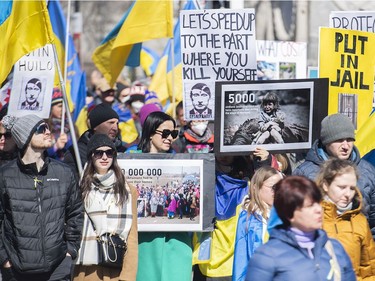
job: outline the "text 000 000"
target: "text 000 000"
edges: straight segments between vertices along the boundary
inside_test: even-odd
[[[128,176],[145,176],[143,175],[152,176],[161,176],[162,174],[162,169],[153,168],[149,168],[144,171],[144,169],[140,168],[138,169],[128,169]]]

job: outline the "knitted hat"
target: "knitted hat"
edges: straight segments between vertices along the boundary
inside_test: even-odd
[[[113,110],[111,106],[107,104],[102,103],[97,105],[92,109],[88,115],[89,122],[90,124],[90,128],[93,129],[102,123],[106,121],[114,118],[119,119],[119,117],[117,113]]]
[[[114,143],[106,134],[93,134],[89,141],[87,145],[87,157],[89,158],[93,151],[100,147],[106,146],[110,147],[115,150],[116,150]]]
[[[9,115],[4,116],[2,122],[5,128],[11,131],[12,136],[19,149],[23,150],[27,146],[31,139],[39,124],[45,122],[40,117],[36,115],[31,114],[20,117],[17,117]]]
[[[325,117],[321,123],[321,128],[320,139],[323,145],[326,145],[338,140],[342,139],[346,139],[350,138],[355,140],[354,127],[353,123],[346,115],[340,114],[334,114]]]
[[[153,112],[160,111],[161,111],[159,106],[158,105],[154,103],[149,103],[151,104],[146,104],[142,106],[139,112],[139,117],[142,128],[143,126],[143,125],[148,115]]]
[[[59,103],[63,102],[63,97],[61,92],[59,88],[55,87],[54,89],[53,87],[53,93],[52,97],[51,106],[52,106]]]

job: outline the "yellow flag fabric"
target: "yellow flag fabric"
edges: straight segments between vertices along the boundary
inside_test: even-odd
[[[135,66],[139,66],[141,47],[138,43],[144,42],[149,40],[173,36],[173,4],[172,0],[162,1],[139,0],[134,1],[122,19],[118,24],[102,42],[100,46],[95,50],[92,58],[95,64],[105,77],[110,84],[113,86],[124,65]]]
[[[359,129],[365,123],[372,110],[374,82],[375,50],[375,35],[374,33],[351,30],[331,28],[320,28],[319,72],[319,76],[329,78],[329,97],[328,114],[340,113],[345,114],[352,120],[356,129]]]
[[[375,128],[375,114],[373,113],[368,118],[365,122],[363,126],[357,131],[356,136],[356,141],[355,143],[360,152],[360,155],[363,156],[370,151],[375,148],[375,140],[374,136]]]
[[[34,50],[43,46],[48,43],[52,43],[52,29],[46,5],[46,1],[2,1],[0,3],[0,56],[0,84],[4,81],[10,72],[13,66],[18,59]]]

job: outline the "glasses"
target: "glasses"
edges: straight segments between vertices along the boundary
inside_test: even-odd
[[[48,124],[44,123],[43,123],[39,125],[36,129],[35,133],[36,135],[41,134],[45,134],[47,130],[50,130]]]
[[[10,139],[12,136],[10,132],[6,132],[4,133],[0,133],[0,140],[3,136],[5,139]]]
[[[170,134],[174,140],[178,135],[178,130],[173,130],[165,129],[161,131],[159,130],[154,130],[157,131],[155,132],[160,134],[162,138],[168,138]]]
[[[116,153],[113,149],[110,149],[106,150],[94,150],[93,155],[94,158],[97,159],[101,159],[105,153],[108,159],[109,158],[113,158],[116,154]]]

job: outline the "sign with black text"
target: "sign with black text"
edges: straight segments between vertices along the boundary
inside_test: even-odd
[[[183,82],[185,120],[203,119],[214,120],[215,84],[216,81],[247,81],[256,79],[256,49],[255,26],[255,13],[253,9],[229,10],[231,9],[221,10],[197,10],[191,11],[183,10],[180,14],[180,22]]]
[[[211,222],[214,215],[213,210],[214,192],[214,156],[210,154],[194,156],[187,154],[119,154],[119,165],[123,170],[125,175],[126,181],[137,189],[138,195],[137,203],[138,221],[138,227],[139,231],[202,231],[211,227]]]

